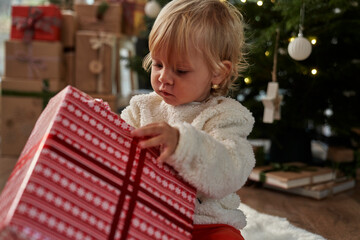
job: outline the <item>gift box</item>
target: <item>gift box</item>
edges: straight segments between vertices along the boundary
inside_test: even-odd
[[[102,32],[86,31],[78,31],[76,39],[76,52],[75,87],[87,93],[92,93],[111,94],[114,90],[116,93],[116,69],[118,69],[116,62],[118,58],[118,49],[117,38],[114,34]]]
[[[4,78],[3,77],[1,87],[1,155],[8,156],[19,156],[37,120],[50,98],[59,88],[59,82],[55,80],[46,81],[24,80]]]
[[[61,41],[65,49],[68,48],[74,48],[75,46],[75,38],[76,32],[78,28],[77,16],[73,10],[61,10],[62,18],[61,37]]]
[[[64,58],[65,76],[65,81],[66,85],[70,85],[74,86],[75,84],[75,51],[65,51],[64,54]]]
[[[45,79],[43,78],[52,79],[56,79],[63,80],[63,50],[60,42],[33,41],[29,44],[26,44],[19,40],[10,40],[5,42],[5,76],[11,78]]]
[[[103,5],[106,3],[96,3],[92,5],[84,4],[75,4],[74,9],[78,17],[79,26],[79,30],[84,30],[101,31],[119,34],[121,33],[122,22],[122,8],[120,4],[111,4]]]
[[[144,10],[147,0],[137,0],[133,1],[127,0],[120,0],[122,3],[123,10],[122,31],[124,34],[129,35],[140,36],[145,30],[146,32],[145,14],[145,10]],[[115,2],[119,0],[117,0],[110,0],[110,2]]]
[[[61,37],[61,11],[57,6],[53,5],[47,6],[12,6],[12,21],[10,37],[12,39],[22,39],[27,42],[34,40],[59,41]]]
[[[147,0],[107,0],[106,2],[112,3],[113,4],[117,3],[121,4],[123,10],[121,11],[123,12],[122,17],[122,33],[132,36],[141,36],[142,33],[146,34],[145,11],[145,6],[147,2]],[[101,3],[105,0],[96,0],[97,3]]]
[[[0,236],[12,235],[19,238],[60,240],[67,239],[137,239],[141,240],[154,239],[191,239],[195,197],[195,189],[185,182],[167,165],[157,165],[158,150],[150,148],[141,150],[137,147],[138,139],[131,138],[130,133],[132,128],[100,101],[95,101],[87,95],[72,87],[68,86],[51,100],[39,118],[0,197]]]

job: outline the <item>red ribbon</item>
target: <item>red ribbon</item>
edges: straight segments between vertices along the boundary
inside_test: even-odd
[[[27,17],[14,17],[12,21],[13,22],[12,24],[16,26],[16,29],[20,31],[24,31],[24,36],[23,38],[25,42],[30,42],[33,38],[34,34],[36,30],[41,30],[45,32],[47,32],[51,34],[53,32],[51,27],[53,26],[60,27],[61,23],[60,19],[56,18],[57,17],[44,16],[43,10],[40,9],[36,7],[29,7],[29,12]]]
[[[135,158],[138,139],[134,139],[131,144],[129,155],[129,159],[126,166],[125,176],[122,175],[110,168],[97,161],[71,145],[60,139],[57,136],[51,135],[50,138],[55,141],[65,146],[70,150],[83,157],[92,163],[104,169],[109,173],[123,180],[122,186],[105,177],[86,165],[70,157],[63,152],[61,152],[55,147],[46,144],[45,147],[55,152],[69,161],[113,186],[121,190],[121,191],[113,218],[108,239],[111,240],[115,239],[115,236],[122,208],[125,201],[125,197],[127,196],[131,197],[131,199],[129,207],[122,231],[120,240],[126,240],[131,224],[132,215],[137,201],[142,203],[165,217],[175,224],[187,231],[191,232],[191,228],[169,215],[164,211],[160,209],[143,199],[138,197],[138,190],[148,195],[150,195],[147,190],[143,189],[140,185],[140,181],[145,161],[146,149],[141,150],[140,154],[134,182],[130,182],[130,176]],[[185,220],[192,223],[192,219],[188,218],[186,215],[175,209],[167,203],[163,201],[155,196],[151,195],[151,197],[161,202],[164,207],[174,211]],[[128,188],[129,184],[133,186],[133,190],[129,192]]]

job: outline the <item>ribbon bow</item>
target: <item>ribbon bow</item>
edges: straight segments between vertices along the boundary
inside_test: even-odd
[[[28,63],[31,68],[35,73],[37,75],[38,75],[37,73],[42,70],[46,69],[46,65],[42,59],[40,58],[35,58],[31,56],[33,55],[27,55],[24,53],[17,53],[15,59],[16,57],[16,60],[26,63]]]
[[[102,33],[101,32],[99,37],[96,37],[92,38],[88,41],[90,41],[91,47],[93,50],[97,50],[101,48],[104,45],[109,45],[110,47],[114,47],[115,45],[115,36],[111,34]]]
[[[109,34],[102,32],[101,31],[98,37],[96,37],[90,38],[89,43],[90,41],[91,48],[98,51],[98,59],[96,60],[91,61],[89,67],[90,67],[90,71],[92,71],[97,74],[97,91],[101,93],[103,92],[104,88],[103,89],[104,82],[102,74],[102,70],[103,66],[101,62],[103,58],[104,53],[104,49],[103,47],[104,45],[108,45],[112,49],[112,53],[111,60],[112,64],[111,68],[112,70],[111,75],[111,79],[115,79],[115,71],[114,73],[116,58],[115,48],[116,44],[116,36],[113,34]]]
[[[30,42],[34,35],[36,28],[45,32],[52,33],[52,29],[51,28],[52,26],[56,26],[60,27],[61,23],[59,19],[55,17],[43,16],[44,15],[42,10],[38,8],[34,7],[29,7],[29,12],[27,17],[14,17],[13,20],[13,25],[15,25],[17,30],[22,31],[24,31],[24,38],[23,38],[25,42]]]

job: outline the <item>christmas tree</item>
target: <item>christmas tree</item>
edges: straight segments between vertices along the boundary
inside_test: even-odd
[[[234,95],[253,112],[257,121],[251,137],[258,138],[271,138],[274,149],[271,161],[280,160],[311,160],[309,139],[320,139],[332,144],[351,145],[350,141],[352,134],[352,128],[360,126],[359,98],[360,82],[356,80],[360,72],[359,49],[360,32],[354,30],[360,28],[360,7],[358,1],[334,0],[330,1],[312,0],[278,0],[276,1],[264,1],[262,6],[258,6],[258,2],[237,3],[248,24],[247,34],[250,45],[249,61],[251,65],[243,80],[239,78],[240,90]],[[271,79],[271,75],[274,62],[273,56],[275,47],[276,29],[280,30],[276,75],[283,98],[281,109],[281,119],[273,124],[262,123],[263,107],[259,100],[265,93],[267,84]],[[290,38],[298,35],[300,23],[302,23],[304,37],[317,43],[312,46],[311,56],[302,61],[296,61],[289,56],[287,50]],[[325,127],[331,128],[331,135],[321,130]],[[303,7],[303,15],[300,14]]]
[[[351,146],[352,129],[360,125],[360,113],[359,102],[360,81],[358,80],[360,72],[359,44],[360,36],[360,7],[358,1],[346,0],[331,0],[327,1],[319,0],[267,0],[262,1],[228,0],[242,12],[246,23],[247,42],[249,43],[248,54],[249,69],[238,79],[239,89],[231,93],[231,97],[235,98],[252,111],[256,121],[254,129],[250,137],[271,139],[273,148],[271,161],[311,161],[310,144],[310,139],[318,139],[334,144],[332,139],[336,139],[336,144]],[[260,100],[265,96],[268,83],[272,81],[272,74],[274,62],[276,58],[277,65],[275,76],[279,85],[279,92],[283,97],[281,105],[281,119],[271,124],[263,123],[264,106]],[[288,53],[288,47],[290,39],[298,36],[300,25],[305,38],[311,40],[313,44],[310,56],[301,61],[294,60]],[[138,60],[133,62],[132,66],[143,76],[142,80],[148,82],[148,76],[140,68],[141,53]],[[154,19],[147,18],[149,31]],[[141,48],[146,50],[146,35]],[[170,1],[157,1],[162,6]],[[277,43],[277,57],[274,58],[276,41]],[[279,31],[279,38],[278,43],[276,40],[277,30]],[[323,132],[324,128],[332,131]]]

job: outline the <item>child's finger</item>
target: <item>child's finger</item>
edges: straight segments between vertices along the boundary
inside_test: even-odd
[[[159,146],[162,142],[161,143],[161,138],[160,136],[156,136],[145,140],[143,140],[139,142],[139,146],[142,148],[146,148]]]
[[[171,154],[170,153],[168,149],[165,150],[165,151],[161,153],[159,157],[157,158],[157,162],[161,164],[165,161],[166,158],[170,157]]]
[[[132,136],[139,137],[150,136],[157,135],[161,133],[161,128],[157,127],[153,125],[149,125],[144,127],[136,129],[131,132]]]

